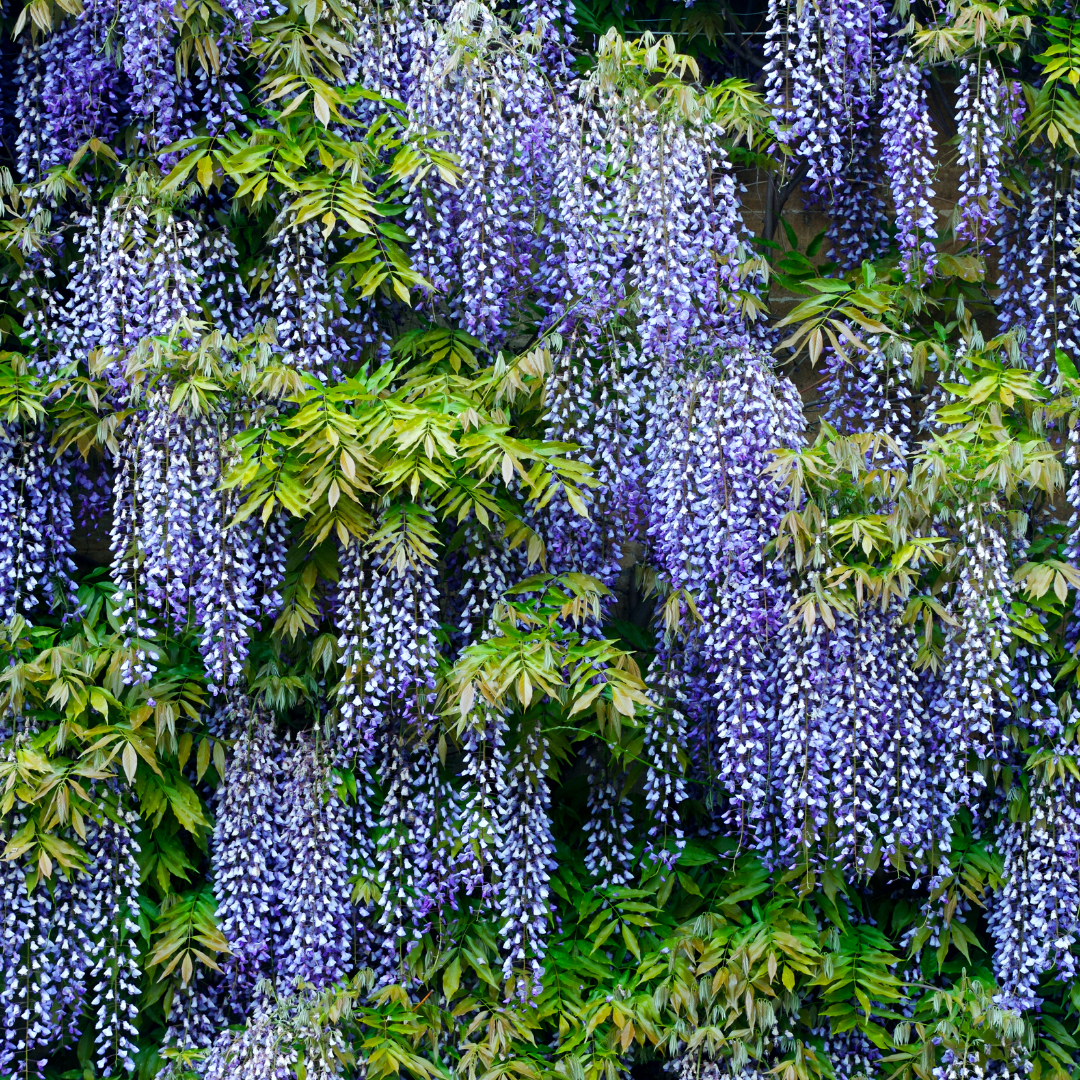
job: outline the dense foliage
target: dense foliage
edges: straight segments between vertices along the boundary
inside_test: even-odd
[[[534,0],[503,10],[480,0],[5,0],[0,61],[0,824],[0,1077],[139,1077],[604,1080],[664,1065],[681,1079],[1071,1077],[1080,1066],[1080,456],[1080,23],[1057,1],[769,0],[768,7]],[[748,228],[750,174],[766,178],[759,236]],[[814,212],[829,224],[807,243],[799,230]],[[934,185],[958,177],[944,213]]]

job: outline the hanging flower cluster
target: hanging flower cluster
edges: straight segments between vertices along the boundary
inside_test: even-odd
[[[543,253],[544,238],[537,219],[550,183],[547,127],[550,113],[550,94],[539,66],[528,61],[487,6],[461,2],[447,15],[445,28],[416,75],[411,95],[413,123],[422,128],[453,133],[453,146],[461,164],[462,179],[452,186],[444,179],[433,187],[418,186],[413,195],[409,231],[419,255],[417,269],[448,301],[451,314],[466,331],[495,347],[503,343],[519,315],[519,309],[529,292],[531,263]]]
[[[39,44],[26,48],[19,57],[19,88],[15,114],[20,122],[17,146],[19,171],[23,176],[38,178],[55,166],[67,166],[80,147],[94,138],[110,145],[119,130],[120,72],[106,53],[110,14],[104,4],[85,4],[80,15]]]
[[[1007,1006],[1021,1011],[1039,1006],[1039,983],[1044,972],[1055,968],[1059,978],[1074,979],[1077,965],[1070,949],[1080,930],[1080,903],[1076,874],[1078,856],[1075,796],[1070,790],[1072,778],[1058,782],[1065,790],[1035,792],[1029,822],[1002,821],[1001,837],[1006,881],[989,918],[996,945],[995,964]]]
[[[899,624],[898,613],[872,609],[855,620],[839,620],[832,629],[819,620],[808,634],[800,627],[789,628],[791,644],[784,649],[783,696],[779,710],[777,815],[784,832],[779,841],[780,858],[791,865],[811,860],[824,849],[834,861],[859,867],[883,856],[890,863],[927,859],[940,826],[934,789],[924,763],[931,747],[930,732],[923,727],[924,707],[914,666],[913,648]]]
[[[889,46],[890,16],[884,4],[834,0],[810,5],[771,0],[765,42],[765,94],[772,111],[774,136],[804,161],[809,199],[827,202],[831,211],[828,233],[834,254],[845,267],[858,266],[863,259],[878,257],[887,247],[885,207],[877,193],[880,178],[876,163],[879,151],[875,113],[882,67]]]
[[[1012,677],[1008,649],[1010,631],[1007,613],[1010,591],[1008,550],[998,524],[984,521],[975,507],[968,507],[961,522],[966,543],[965,562],[959,574],[955,613],[956,623],[946,642],[944,674],[937,687],[933,708],[940,734],[936,765],[944,781],[943,798],[947,821],[960,806],[972,806],[988,781],[981,764],[1000,760],[1002,723],[1009,717],[1009,693]]]
[[[882,155],[896,213],[897,239],[901,254],[900,264],[908,280],[925,280],[933,275],[936,262],[935,241],[937,237],[936,215],[931,202],[935,193],[931,185],[933,180],[934,134],[930,119],[923,73],[911,56],[903,55],[887,68],[883,76],[882,133]]]
[[[983,60],[974,64],[964,60],[961,67],[963,73],[957,92],[957,113],[961,136],[959,159],[962,170],[957,215],[957,235],[972,242],[978,251],[985,245],[996,220],[1002,195],[1001,167],[1007,118],[1008,88],[1003,85],[997,68]]]
[[[98,1069],[133,1069],[138,1037],[137,1025],[140,973],[137,948],[140,870],[136,861],[136,815],[121,804],[112,819],[94,827],[87,844],[88,866],[82,881],[61,883],[52,893],[42,890],[28,896],[24,876],[17,863],[6,863],[3,887],[4,934],[2,942],[4,1027],[0,1050],[5,1071],[25,1076],[27,1061],[35,1069],[46,1062],[55,1047],[86,1031],[93,1047],[93,1061]]]
[[[1004,324],[1017,333],[1020,347],[1027,362],[1049,380],[1056,374],[1058,349],[1071,359],[1078,355],[1077,313],[1071,299],[1071,282],[1077,279],[1077,260],[1073,238],[1078,235],[1077,215],[1080,211],[1074,179],[1057,166],[1035,171],[1030,180],[1030,189],[1013,212],[1000,214],[1003,252],[999,299]]]

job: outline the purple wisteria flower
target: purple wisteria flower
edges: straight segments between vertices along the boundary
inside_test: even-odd
[[[894,205],[901,267],[907,280],[922,284],[933,276],[936,263],[937,215],[930,201],[934,198],[934,137],[926,95],[925,77],[913,55],[905,54],[895,60],[883,73],[883,98],[880,117],[884,166]]]
[[[273,976],[275,969],[275,945],[279,943],[279,927],[282,916],[282,878],[290,870],[280,840],[284,822],[277,764],[271,753],[272,726],[264,719],[254,715],[242,722],[217,797],[212,853],[218,923],[231,951],[223,966],[228,1010],[242,1014],[253,999],[258,980]]]
[[[982,58],[975,62],[961,61],[962,75],[957,90],[957,123],[960,134],[959,161],[962,172],[959,186],[960,194],[957,206],[957,236],[971,241],[978,252],[991,241],[990,237],[1002,198],[1002,166],[1009,94],[995,65]]]

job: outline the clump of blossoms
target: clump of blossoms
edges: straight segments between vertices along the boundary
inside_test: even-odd
[[[806,175],[805,198],[825,204],[830,212],[828,235],[835,257],[846,267],[858,266],[862,259],[881,256],[887,245],[885,207],[877,193],[880,178],[876,161],[878,154],[875,109],[880,90],[881,69],[888,54],[891,23],[885,4],[835,0],[809,5],[780,0],[770,0],[765,41],[765,97],[771,108],[773,136],[801,159]]]
[[[1056,162],[1052,167],[1038,169],[1032,174],[1029,193],[1020,201],[1017,214],[1003,214],[1006,252],[1002,261],[1001,304],[1005,325],[1018,333],[1021,355],[1049,382],[1057,373],[1057,354],[1059,349],[1071,359],[1080,356],[1079,316],[1071,299],[1071,283],[1077,280],[1078,264],[1074,238],[1080,237],[1080,204],[1073,179]]]
[[[785,494],[767,473],[773,447],[800,445],[804,423],[790,383],[775,376],[765,358],[733,356],[720,390],[718,436],[723,494],[717,527],[721,542],[718,590],[704,601],[706,664],[714,682],[713,696],[717,707],[717,772],[729,804],[724,812],[725,824],[743,838],[756,834],[767,847],[772,805],[772,756],[775,748],[780,630],[786,621],[790,592],[783,567],[769,547],[785,508]]]
[[[224,968],[230,1008],[242,1012],[254,998],[258,981],[272,976],[282,904],[281,872],[285,871],[279,839],[283,827],[280,789],[269,747],[272,732],[266,720],[254,715],[241,726],[219,794],[213,842],[214,879],[219,924],[231,951]]]
[[[503,975],[520,1000],[526,1001],[538,996],[542,989],[549,908],[549,877],[555,866],[553,859],[554,849],[549,816],[550,793],[547,781],[548,751],[543,734],[535,729],[524,734],[517,758],[508,768],[500,806],[500,816],[505,823],[499,842],[498,855],[502,877],[500,896],[501,937],[504,949]]]
[[[964,59],[961,63],[962,76],[957,89],[957,113],[960,132],[959,162],[962,172],[959,187],[960,195],[957,206],[957,236],[972,242],[978,252],[990,239],[1002,196],[1002,163],[1007,116],[1008,92],[995,65],[983,58],[973,62]]]
[[[884,341],[877,335],[868,335],[865,349],[854,349],[842,354],[829,349],[825,362],[829,378],[822,391],[826,402],[823,419],[841,435],[871,432],[887,436],[899,453],[905,455],[910,451],[912,430],[910,363],[910,345],[902,342]],[[879,448],[878,455],[882,460],[897,457],[895,452],[888,454]],[[887,460],[889,468],[901,463],[895,460]]]
[[[883,100],[881,118],[883,161],[896,213],[897,239],[901,254],[900,264],[908,281],[924,282],[933,276],[936,260],[937,218],[931,201],[934,197],[934,133],[929,114],[924,76],[918,63],[910,54],[903,54],[883,72]]]
[[[81,146],[96,138],[110,145],[118,133],[120,117],[120,72],[108,54],[106,42],[111,15],[105,5],[94,2],[84,5],[80,14],[66,20],[63,26],[39,43],[26,38],[19,57],[16,117],[20,124],[16,144],[19,172],[25,177],[41,178],[51,167],[67,166]]]
[[[550,186],[548,140],[550,92],[538,67],[487,5],[461,2],[449,14],[437,42],[425,58],[410,96],[412,123],[419,128],[453,133],[454,147],[463,170],[460,183],[434,173],[413,191],[409,213],[410,231],[418,254],[417,270],[448,301],[454,318],[471,334],[495,347],[503,343],[530,285],[529,265],[543,253],[535,227]]]
[[[1061,979],[1075,978],[1076,961],[1070,949],[1080,933],[1080,893],[1075,876],[1080,855],[1075,783],[1071,776],[1053,781],[1048,787],[1030,792],[1029,821],[1011,820],[1011,815],[1003,817],[999,830],[999,843],[1004,859],[1003,871],[1006,879],[988,918],[996,947],[994,962],[1004,1006],[1020,1011],[1035,1008],[1040,1004],[1039,982],[1052,968]]]
[[[932,706],[935,719],[936,744],[933,764],[943,783],[941,798],[946,822],[962,807],[974,810],[987,782],[984,766],[1002,760],[1001,733],[1010,716],[1011,665],[1008,648],[1011,632],[1007,611],[1012,587],[1009,554],[1000,521],[985,518],[978,507],[964,506],[959,524],[964,543],[953,611],[955,622],[947,637],[941,675]]]

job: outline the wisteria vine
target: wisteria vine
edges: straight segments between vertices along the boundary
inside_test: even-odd
[[[1080,940],[1080,819],[1076,717],[1080,596],[1080,223],[1077,21],[1060,3],[987,13],[966,1],[901,11],[874,0],[773,0],[757,15],[717,0],[680,7],[675,35],[618,33],[604,4],[310,0],[208,4],[37,0],[0,15],[0,380],[0,823],[0,1078],[172,1077],[612,1080],[661,1060],[682,1078],[784,1075],[787,1080],[1073,1075]]]

